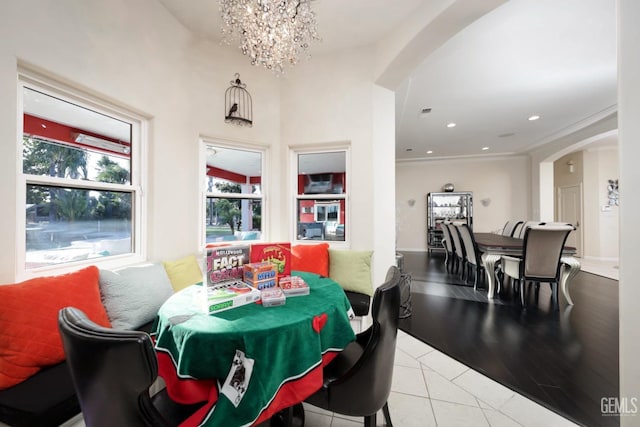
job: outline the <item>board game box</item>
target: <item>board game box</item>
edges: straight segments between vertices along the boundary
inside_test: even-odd
[[[276,264],[277,270],[279,276],[286,276],[290,275],[291,269],[291,243],[281,243],[251,244],[250,259],[250,263],[269,262]]]
[[[266,289],[261,291],[261,295],[262,305],[265,307],[270,307],[284,305],[286,301],[286,297],[283,291],[278,287]]]
[[[290,296],[307,295],[310,293],[310,289],[306,282],[302,278],[298,276],[286,276],[279,279],[279,287],[282,289],[286,296]]]
[[[278,275],[277,271],[277,267],[275,264],[268,262],[262,262],[258,263],[250,263],[244,265],[244,271],[243,280],[251,286],[259,290],[270,288],[277,286]]]
[[[249,245],[229,245],[225,246],[206,248],[203,269],[204,278],[203,283],[210,284],[232,279],[243,280],[244,269],[244,265],[250,263],[250,249]]]
[[[277,287],[277,280],[278,279],[274,278],[255,282],[249,282],[245,281],[247,284],[259,290],[260,290]]]
[[[215,314],[233,308],[259,301],[261,297],[261,292],[240,280],[227,280],[206,285],[204,295],[204,305],[205,311],[209,314]]]
[[[250,282],[256,282],[269,279],[273,279],[277,278],[278,274],[277,266],[273,263],[269,262],[259,262],[257,263],[253,263],[245,264],[243,268],[243,276],[245,281]]]

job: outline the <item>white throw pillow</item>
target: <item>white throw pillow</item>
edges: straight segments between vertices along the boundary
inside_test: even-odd
[[[154,263],[137,266],[127,267],[116,271],[100,269],[99,283],[102,300],[112,325],[113,329],[135,329],[153,320],[157,314],[159,308],[166,299],[174,293],[171,283],[162,263]]]

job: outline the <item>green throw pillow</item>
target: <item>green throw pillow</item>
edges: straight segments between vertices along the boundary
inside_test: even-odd
[[[329,272],[329,277],[336,282],[341,285],[344,290],[356,292],[372,296],[373,292],[371,277],[371,259],[373,252],[369,251],[339,250],[329,249],[329,261],[330,265]]]

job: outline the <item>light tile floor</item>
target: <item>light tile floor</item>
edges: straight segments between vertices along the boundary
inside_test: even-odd
[[[388,402],[392,421],[396,427],[553,427],[578,426],[572,422],[468,367],[407,334],[399,330],[391,395]],[[315,407],[305,404],[305,427],[355,427],[364,425],[361,417],[349,417],[331,413]],[[67,423],[63,427],[84,427],[85,423],[78,417]],[[385,425],[381,411],[377,416],[377,426]]]
[[[474,427],[478,426],[505,427],[517,426],[532,427],[552,427],[577,426],[572,422],[475,371],[405,333],[399,330],[391,395],[388,402],[392,421],[396,427]],[[362,418],[348,417],[328,412],[305,404],[305,427],[354,427],[363,425]],[[377,417],[377,426],[385,425],[381,411]]]

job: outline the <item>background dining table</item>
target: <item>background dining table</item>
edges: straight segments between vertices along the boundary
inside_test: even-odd
[[[351,306],[341,287],[335,281],[311,273],[291,272],[306,281],[310,288],[309,295],[287,297],[285,305],[268,307],[253,303],[214,314],[206,314],[202,308],[203,286],[199,284],[181,290],[168,299],[159,310],[153,333],[158,356],[159,373],[166,383],[169,396],[179,403],[207,403],[181,426],[246,426],[259,424],[280,411],[302,401],[322,386],[322,368],[355,337],[350,321]]]
[[[522,256],[524,240],[519,238],[512,237],[494,233],[479,232],[474,234],[474,238],[479,251],[482,253],[482,262],[486,272],[488,287],[488,298],[493,300],[495,293],[497,279],[494,274],[496,265],[500,260],[503,255],[518,256]],[[561,262],[560,287],[568,303],[574,304],[570,296],[568,286],[571,280],[580,270],[580,262],[573,256],[577,253],[575,247],[565,246],[562,253]]]

